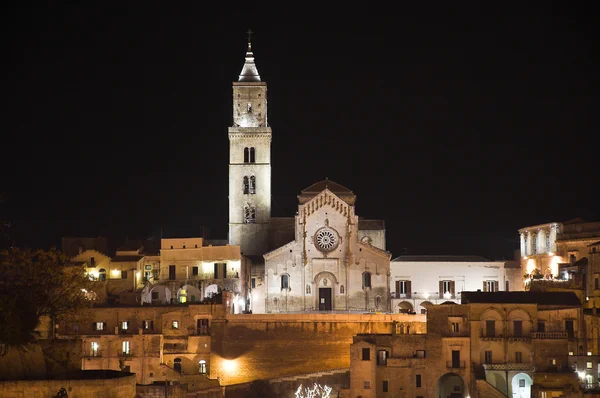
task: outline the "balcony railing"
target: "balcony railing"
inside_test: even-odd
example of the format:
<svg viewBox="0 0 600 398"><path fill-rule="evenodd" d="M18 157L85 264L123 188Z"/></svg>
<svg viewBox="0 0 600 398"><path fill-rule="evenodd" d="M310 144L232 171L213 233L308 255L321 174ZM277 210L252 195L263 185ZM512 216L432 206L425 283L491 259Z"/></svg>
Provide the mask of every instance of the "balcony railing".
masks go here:
<svg viewBox="0 0 600 398"><path fill-rule="evenodd" d="M503 364L483 364L484 369L487 370L513 371L533 371L533 365L526 363L505 363Z"/></svg>
<svg viewBox="0 0 600 398"><path fill-rule="evenodd" d="M465 361L447 361L446 363L446 367L448 368L457 369L464 369L465 367Z"/></svg>
<svg viewBox="0 0 600 398"><path fill-rule="evenodd" d="M565 331L560 331L556 332L532 332L531 337L534 339L568 339L569 337L569 332Z"/></svg>

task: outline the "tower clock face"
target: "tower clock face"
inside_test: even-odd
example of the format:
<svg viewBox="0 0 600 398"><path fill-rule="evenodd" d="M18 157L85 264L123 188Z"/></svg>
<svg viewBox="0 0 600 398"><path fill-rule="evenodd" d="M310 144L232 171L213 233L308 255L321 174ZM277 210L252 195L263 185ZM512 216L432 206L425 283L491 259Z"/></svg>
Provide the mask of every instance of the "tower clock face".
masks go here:
<svg viewBox="0 0 600 398"><path fill-rule="evenodd" d="M326 227L318 230L315 235L315 243L318 249L322 251L330 251L334 250L337 246L339 242L338 236L336 232L330 228Z"/></svg>

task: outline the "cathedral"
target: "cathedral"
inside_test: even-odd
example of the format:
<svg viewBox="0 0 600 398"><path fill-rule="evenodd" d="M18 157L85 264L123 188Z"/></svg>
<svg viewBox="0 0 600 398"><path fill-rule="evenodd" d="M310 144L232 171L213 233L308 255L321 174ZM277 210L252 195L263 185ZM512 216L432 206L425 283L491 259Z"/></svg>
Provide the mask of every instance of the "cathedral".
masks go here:
<svg viewBox="0 0 600 398"><path fill-rule="evenodd" d="M356 195L349 189L326 178L302 190L298 196L298 210L295 217L271 218L271 149L272 131L267 118L267 85L260 77L249 40L244 64L237 82L233 82L233 122L228 132L230 145L229 164L229 219L228 240L230 245L240 247L243 255L251 259L253 264L251 281L250 308L254 313L268 313L321 311L390 312L390 265L391 253L385 250L385 229L383 220L367 220L359 217L355 212Z"/></svg>

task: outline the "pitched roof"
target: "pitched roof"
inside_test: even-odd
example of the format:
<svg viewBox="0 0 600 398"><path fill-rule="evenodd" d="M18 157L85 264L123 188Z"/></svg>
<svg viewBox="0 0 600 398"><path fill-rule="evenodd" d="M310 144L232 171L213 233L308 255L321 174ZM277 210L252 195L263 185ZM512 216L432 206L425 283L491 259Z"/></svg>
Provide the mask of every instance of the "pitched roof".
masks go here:
<svg viewBox="0 0 600 398"><path fill-rule="evenodd" d="M493 261L480 256L470 255L461 256L459 255L403 255L395 258L391 262L491 262Z"/></svg>
<svg viewBox="0 0 600 398"><path fill-rule="evenodd" d="M238 80L240 82L260 82L261 80L256 66L254 60L254 56L252 50L250 41L249 40L245 58L245 62L244 64Z"/></svg>
<svg viewBox="0 0 600 398"><path fill-rule="evenodd" d="M301 195L317 194L321 192L326 189L337 195L355 195L352 191L342 185L330 180L326 178L326 179L315 183L301 191Z"/></svg>
<svg viewBox="0 0 600 398"><path fill-rule="evenodd" d="M361 230L384 230L385 228L385 224L384 220L366 219L359 218L358 225L358 229Z"/></svg>
<svg viewBox="0 0 600 398"><path fill-rule="evenodd" d="M580 307L581 303L575 293L571 292L534 292L530 291L508 292L504 291L496 292L483 292L463 291L461 294L461 304L475 303L514 304L534 304L552 306Z"/></svg>

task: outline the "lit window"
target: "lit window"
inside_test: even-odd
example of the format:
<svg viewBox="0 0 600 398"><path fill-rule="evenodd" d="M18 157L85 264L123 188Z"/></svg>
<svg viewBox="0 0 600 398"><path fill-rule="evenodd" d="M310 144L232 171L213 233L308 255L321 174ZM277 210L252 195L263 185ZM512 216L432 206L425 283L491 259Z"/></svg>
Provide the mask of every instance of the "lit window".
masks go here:
<svg viewBox="0 0 600 398"><path fill-rule="evenodd" d="M100 331L105 330L105 327L104 322L96 322L95 325L95 330Z"/></svg>
<svg viewBox="0 0 600 398"><path fill-rule="evenodd" d="M175 321L172 321L172 328L175 329L179 329L179 322L177 320L173 320Z"/></svg>
<svg viewBox="0 0 600 398"><path fill-rule="evenodd" d="M569 351L569 354L567 355L572 356L574 355L574 352L573 351Z"/></svg>
<svg viewBox="0 0 600 398"><path fill-rule="evenodd" d="M123 341L122 344L122 351L124 355L129 355L130 353L130 342L128 341Z"/></svg>
<svg viewBox="0 0 600 398"><path fill-rule="evenodd" d="M91 356L95 356L94 357L98 356L99 343L94 341L95 342L91 342L91 347L90 345L91 351Z"/></svg>
<svg viewBox="0 0 600 398"><path fill-rule="evenodd" d="M592 369L593 367L593 362L587 362L586 364L586 368L588 369Z"/></svg>
<svg viewBox="0 0 600 398"><path fill-rule="evenodd" d="M207 373L206 362L205 360L200 360L199 363L199 373L201 374L205 374Z"/></svg>
<svg viewBox="0 0 600 398"><path fill-rule="evenodd" d="M587 353L588 356L591 356L592 354L591 350L590 352L589 350Z"/></svg>

